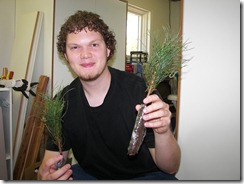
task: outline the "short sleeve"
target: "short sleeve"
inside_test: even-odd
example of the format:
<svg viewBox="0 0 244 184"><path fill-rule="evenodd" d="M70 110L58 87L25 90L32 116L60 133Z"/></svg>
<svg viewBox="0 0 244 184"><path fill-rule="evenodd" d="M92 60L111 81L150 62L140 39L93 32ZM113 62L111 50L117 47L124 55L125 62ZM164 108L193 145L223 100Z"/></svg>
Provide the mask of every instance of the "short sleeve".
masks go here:
<svg viewBox="0 0 244 184"><path fill-rule="evenodd" d="M153 129L149 128L147 128L146 133L146 135L144 141L148 148L155 148L155 141Z"/></svg>

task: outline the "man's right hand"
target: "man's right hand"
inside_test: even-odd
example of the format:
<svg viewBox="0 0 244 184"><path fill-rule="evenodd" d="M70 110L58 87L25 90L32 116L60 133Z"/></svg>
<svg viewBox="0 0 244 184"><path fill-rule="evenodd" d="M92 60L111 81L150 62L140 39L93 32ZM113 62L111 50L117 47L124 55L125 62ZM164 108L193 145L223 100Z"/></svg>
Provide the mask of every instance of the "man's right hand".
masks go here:
<svg viewBox="0 0 244 184"><path fill-rule="evenodd" d="M72 175L71 165L69 164L64 165L64 166L57 170L55 164L63 159L63 156L61 155L47 159L44 159L39 169L38 174L38 180L73 180Z"/></svg>

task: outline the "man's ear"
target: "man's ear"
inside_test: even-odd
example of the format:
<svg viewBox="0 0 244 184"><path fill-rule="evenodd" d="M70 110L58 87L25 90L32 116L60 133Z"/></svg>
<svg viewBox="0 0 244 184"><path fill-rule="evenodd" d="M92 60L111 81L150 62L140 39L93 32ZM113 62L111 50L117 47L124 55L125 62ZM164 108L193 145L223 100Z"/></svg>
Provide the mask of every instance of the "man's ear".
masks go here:
<svg viewBox="0 0 244 184"><path fill-rule="evenodd" d="M64 57L68 63L68 58L66 54L67 53L62 54L64 55Z"/></svg>
<svg viewBox="0 0 244 184"><path fill-rule="evenodd" d="M109 56L111 51L109 51L111 50L107 48L107 59Z"/></svg>

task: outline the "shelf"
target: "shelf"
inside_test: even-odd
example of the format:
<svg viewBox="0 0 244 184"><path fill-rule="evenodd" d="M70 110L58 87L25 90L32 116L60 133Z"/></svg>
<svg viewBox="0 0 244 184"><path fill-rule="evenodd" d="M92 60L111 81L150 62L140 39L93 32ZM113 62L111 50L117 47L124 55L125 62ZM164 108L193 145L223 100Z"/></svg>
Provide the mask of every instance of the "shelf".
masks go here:
<svg viewBox="0 0 244 184"><path fill-rule="evenodd" d="M2 112L1 111L2 115L1 125L3 128L3 135L1 138L1 140L2 144L0 145L1 147L0 149L2 150L3 154L1 158L1 161L3 165L1 165L0 170L1 173L5 173L7 169L7 180L12 180L13 178L13 166L12 147L12 88L0 88L0 104ZM6 164L5 166L4 161L5 159Z"/></svg>
<svg viewBox="0 0 244 184"><path fill-rule="evenodd" d="M146 63L148 58L148 53L140 51L131 51L130 54L130 61L131 63L135 62L137 63L139 62Z"/></svg>
<svg viewBox="0 0 244 184"><path fill-rule="evenodd" d="M11 89L7 88L0 88L0 91L9 91Z"/></svg>

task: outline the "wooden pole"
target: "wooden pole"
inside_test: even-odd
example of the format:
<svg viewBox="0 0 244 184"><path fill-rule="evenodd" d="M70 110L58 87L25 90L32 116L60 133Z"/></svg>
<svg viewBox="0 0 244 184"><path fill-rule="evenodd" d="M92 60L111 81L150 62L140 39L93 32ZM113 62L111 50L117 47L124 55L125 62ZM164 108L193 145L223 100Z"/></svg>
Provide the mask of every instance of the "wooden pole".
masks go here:
<svg viewBox="0 0 244 184"><path fill-rule="evenodd" d="M41 123L40 112L41 107L42 109L43 103L43 98L42 94L45 94L46 92L49 79L47 76L40 76L36 91L36 96L33 100L31 108L28 117L25 127L21 144L20 148L16 162L13 175L14 180L22 180L23 178L24 172L26 168L36 163L42 138L42 137L44 130L44 126L42 122Z"/></svg>

